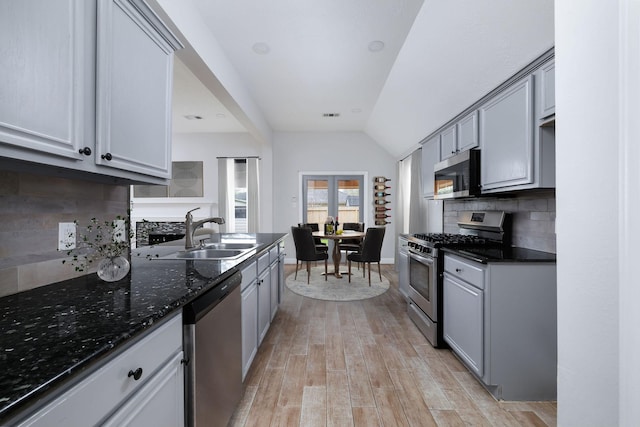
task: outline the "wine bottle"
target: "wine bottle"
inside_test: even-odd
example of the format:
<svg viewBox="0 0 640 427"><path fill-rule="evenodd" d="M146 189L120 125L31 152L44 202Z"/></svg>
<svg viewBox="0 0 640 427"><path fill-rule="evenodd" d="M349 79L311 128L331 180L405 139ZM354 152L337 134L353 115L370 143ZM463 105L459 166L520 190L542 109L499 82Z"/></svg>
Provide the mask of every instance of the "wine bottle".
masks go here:
<svg viewBox="0 0 640 427"><path fill-rule="evenodd" d="M383 199L376 199L378 200L374 200L374 204L379 205L384 205L389 203L391 202Z"/></svg>
<svg viewBox="0 0 640 427"><path fill-rule="evenodd" d="M338 215L337 217L336 215L335 221L334 232L337 233L339 225Z"/></svg>
<svg viewBox="0 0 640 427"><path fill-rule="evenodd" d="M383 197L390 196L390 194L389 193L381 192L377 192L373 195L375 195L375 197Z"/></svg>
<svg viewBox="0 0 640 427"><path fill-rule="evenodd" d="M376 206L375 209L376 212L384 212L392 209L384 206Z"/></svg>
<svg viewBox="0 0 640 427"><path fill-rule="evenodd" d="M376 219L379 219L390 218L390 215L383 214L379 213L376 213L375 216Z"/></svg>
<svg viewBox="0 0 640 427"><path fill-rule="evenodd" d="M375 185L374 186L374 190L379 191L383 191L392 187L388 186L387 186L383 184L377 184Z"/></svg>
<svg viewBox="0 0 640 427"><path fill-rule="evenodd" d="M379 176L374 178L374 182L379 183L384 183L391 180L387 178Z"/></svg>
<svg viewBox="0 0 640 427"><path fill-rule="evenodd" d="M375 225L379 226L383 226L387 224L391 224L390 223L389 221L379 220L375 220Z"/></svg>

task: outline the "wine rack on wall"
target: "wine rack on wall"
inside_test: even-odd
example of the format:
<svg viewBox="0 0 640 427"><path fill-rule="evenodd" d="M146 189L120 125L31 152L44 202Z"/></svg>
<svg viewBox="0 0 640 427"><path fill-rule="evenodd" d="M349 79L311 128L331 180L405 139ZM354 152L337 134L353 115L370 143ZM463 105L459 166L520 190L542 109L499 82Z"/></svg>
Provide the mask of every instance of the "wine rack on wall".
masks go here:
<svg viewBox="0 0 640 427"><path fill-rule="evenodd" d="M390 209L387 205L391 203L385 198L391 195L389 194L390 187L386 184L391 180L382 176L376 176L374 179L373 188L374 220L375 226L385 226L390 223L389 218L391 217L389 214Z"/></svg>

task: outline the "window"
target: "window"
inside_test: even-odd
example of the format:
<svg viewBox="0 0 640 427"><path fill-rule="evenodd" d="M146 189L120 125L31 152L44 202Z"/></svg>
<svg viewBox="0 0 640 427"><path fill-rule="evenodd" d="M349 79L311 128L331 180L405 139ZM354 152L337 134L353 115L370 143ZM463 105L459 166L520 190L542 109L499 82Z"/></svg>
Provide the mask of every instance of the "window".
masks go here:
<svg viewBox="0 0 640 427"><path fill-rule="evenodd" d="M226 223L224 226L225 232L255 233L259 231L259 197L258 158L218 158L219 195L218 208L220 216L225 218Z"/></svg>

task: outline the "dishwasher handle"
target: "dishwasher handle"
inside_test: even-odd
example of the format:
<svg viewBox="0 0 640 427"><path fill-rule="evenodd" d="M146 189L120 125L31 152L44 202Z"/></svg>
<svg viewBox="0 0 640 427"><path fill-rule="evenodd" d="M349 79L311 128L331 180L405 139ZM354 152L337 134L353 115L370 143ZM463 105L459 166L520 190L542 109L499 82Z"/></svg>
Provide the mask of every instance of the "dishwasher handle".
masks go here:
<svg viewBox="0 0 640 427"><path fill-rule="evenodd" d="M184 306L183 315L183 324L194 324L222 301L236 288L241 285L242 276L240 271L236 270L230 276L211 289Z"/></svg>

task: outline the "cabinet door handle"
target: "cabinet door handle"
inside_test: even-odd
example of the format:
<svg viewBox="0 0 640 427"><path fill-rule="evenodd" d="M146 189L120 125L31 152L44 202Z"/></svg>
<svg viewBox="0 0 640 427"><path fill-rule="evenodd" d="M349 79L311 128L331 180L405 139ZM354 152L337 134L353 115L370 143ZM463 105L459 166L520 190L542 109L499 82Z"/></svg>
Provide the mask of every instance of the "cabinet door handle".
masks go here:
<svg viewBox="0 0 640 427"><path fill-rule="evenodd" d="M130 370L128 373L128 377L132 377L133 375L134 380L138 381L141 377L143 372L143 369L140 367L135 370L136 371Z"/></svg>
<svg viewBox="0 0 640 427"><path fill-rule="evenodd" d="M112 155L111 153L107 153L102 155L101 154L101 158L108 161L112 160Z"/></svg>
<svg viewBox="0 0 640 427"><path fill-rule="evenodd" d="M80 149L79 148L79 153L87 156L91 155L92 151L89 147L85 147Z"/></svg>

